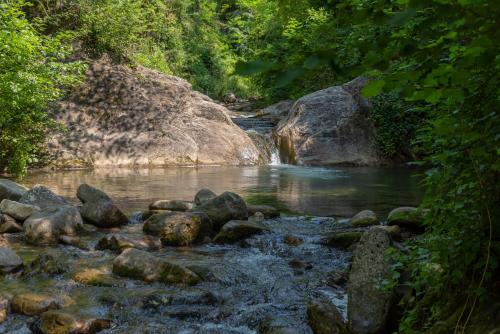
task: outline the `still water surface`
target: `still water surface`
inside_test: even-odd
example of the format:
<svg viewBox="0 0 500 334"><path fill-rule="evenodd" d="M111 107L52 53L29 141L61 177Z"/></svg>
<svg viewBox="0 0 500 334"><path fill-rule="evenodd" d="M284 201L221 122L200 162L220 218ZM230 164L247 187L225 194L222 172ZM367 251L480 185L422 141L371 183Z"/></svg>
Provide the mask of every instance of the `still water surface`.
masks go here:
<svg viewBox="0 0 500 334"><path fill-rule="evenodd" d="M177 199L192 200L194 195L199 189L206 187L216 192L233 191L243 196L249 203L274 205L284 212L318 216L338 216L349 217L364 209L372 209L383 217L394 207L418 205L422 195L421 180L416 171L406 168L342 168L332 169L282 165L278 166L238 167L167 168L161 169L104 169L79 171L37 172L29 174L24 182L28 187L37 184L44 184L60 195L75 199L76 188L82 183L88 183L105 191L128 213L144 209L155 199Z"/></svg>

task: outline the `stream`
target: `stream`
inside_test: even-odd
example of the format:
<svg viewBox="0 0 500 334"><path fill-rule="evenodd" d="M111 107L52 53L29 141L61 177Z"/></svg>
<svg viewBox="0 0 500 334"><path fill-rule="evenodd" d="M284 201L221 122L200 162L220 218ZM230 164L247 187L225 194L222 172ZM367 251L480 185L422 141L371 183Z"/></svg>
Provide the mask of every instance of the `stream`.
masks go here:
<svg viewBox="0 0 500 334"><path fill-rule="evenodd" d="M132 218L130 223L119 231L128 236L142 236L142 224L136 213L147 208L152 201L159 199L178 199L191 200L198 190L205 187L217 192L232 191L241 195L248 203L272 205L280 209L283 217L264 221L270 232L254 236L238 244L228 245L205 244L193 247L167 247L151 253L157 256L204 273L203 282L193 287L180 287L156 283L150 284L118 277L114 286L90 286L77 283L72 279L75 272L87 268L96 268L110 272L116 253L94 250L97 241L111 231L102 229L87 233L83 239L89 246L89 251L61 245L51 250L65 265L64 272L53 275L10 275L0 278L0 294L12 294L24 292L44 293L73 300L68 307L71 312L112 320L112 327L100 333L276 333L278 328L287 333L313 333L307 324L306 310L309 300L319 297L329 298L345 316L347 299L343 287L333 283L335 277L347 269L351 252L324 246L319 242L325 234L346 228L349 217L364 209L372 209L383 220L391 209L396 207L417 205L421 199L420 179L413 170L402 168L314 168L280 165L255 167L205 167L201 168L123 169L84 171L37 172L30 173L23 181L27 187L41 183L78 204L75 191L81 183L87 183L103 190ZM37 319L19 315L10 315L7 321L0 325L0 333L31 333L30 326ZM28 265L44 249L26 245L19 236L12 236L12 247ZM295 245L285 242L285 235L300 238L304 243Z"/></svg>

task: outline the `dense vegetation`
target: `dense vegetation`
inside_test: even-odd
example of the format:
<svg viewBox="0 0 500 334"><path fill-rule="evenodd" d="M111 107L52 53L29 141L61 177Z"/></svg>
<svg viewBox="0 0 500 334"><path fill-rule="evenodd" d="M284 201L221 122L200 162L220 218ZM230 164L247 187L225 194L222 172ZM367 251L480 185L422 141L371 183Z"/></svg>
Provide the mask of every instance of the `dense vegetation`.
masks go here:
<svg viewBox="0 0 500 334"><path fill-rule="evenodd" d="M397 256L395 277L409 272L408 282L416 293L404 306L406 312L400 326L401 333L467 331L481 307L500 298L498 261L500 257L500 148L500 117L498 113L500 78L500 31L497 20L500 14L500 3L492 0L336 0L209 0L205 1L79 0L22 2L18 0L0 4L0 171L7 167L12 173L21 173L28 164L33 163L47 127L54 126L46 112L48 104L62 95L61 87L74 83L81 62L108 54L117 62L140 65L187 78L198 89L214 97L233 92L242 97L259 95L270 101L298 97L306 93L342 82L363 74L373 79L363 92L375 102L373 117L377 125L381 151L389 157L400 156L418 158L427 168L427 194L423 207L429 209L426 234L412 245L407 253Z"/></svg>

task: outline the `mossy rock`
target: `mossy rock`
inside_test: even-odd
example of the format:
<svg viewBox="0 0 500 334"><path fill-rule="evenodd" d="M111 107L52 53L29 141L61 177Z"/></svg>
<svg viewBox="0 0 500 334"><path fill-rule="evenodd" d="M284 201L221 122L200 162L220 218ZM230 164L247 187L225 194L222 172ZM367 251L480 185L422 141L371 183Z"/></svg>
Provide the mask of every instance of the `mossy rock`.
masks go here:
<svg viewBox="0 0 500 334"><path fill-rule="evenodd" d="M315 334L347 334L349 333L340 313L337 309L335 305L328 301L321 299L311 302L308 306L307 311L308 323Z"/></svg>
<svg viewBox="0 0 500 334"><path fill-rule="evenodd" d="M114 286L118 285L118 281L113 278L106 270L91 268L87 268L78 272L73 275L73 280L78 283L86 285L95 286L100 286L107 287Z"/></svg>
<svg viewBox="0 0 500 334"><path fill-rule="evenodd" d="M351 218L350 221L351 224L356 227L362 227L367 226L374 225L378 224L379 220L377 216L373 211L369 210L363 210Z"/></svg>
<svg viewBox="0 0 500 334"><path fill-rule="evenodd" d="M346 232L339 232L333 233L323 239L322 243L328 246L341 248L345 249L358 242L361 238L364 232L360 231L350 231Z"/></svg>
<svg viewBox="0 0 500 334"><path fill-rule="evenodd" d="M426 211L413 207L402 207L392 210L389 214L387 220L387 225L398 225L402 227L406 227L416 229L423 229L424 227L423 223L424 221Z"/></svg>
<svg viewBox="0 0 500 334"><path fill-rule="evenodd" d="M96 319L71 313L67 311L59 310L53 310L45 312L41 316L40 329L42 333L59 334L79 333L84 334L96 333L111 327L111 321L107 319Z"/></svg>

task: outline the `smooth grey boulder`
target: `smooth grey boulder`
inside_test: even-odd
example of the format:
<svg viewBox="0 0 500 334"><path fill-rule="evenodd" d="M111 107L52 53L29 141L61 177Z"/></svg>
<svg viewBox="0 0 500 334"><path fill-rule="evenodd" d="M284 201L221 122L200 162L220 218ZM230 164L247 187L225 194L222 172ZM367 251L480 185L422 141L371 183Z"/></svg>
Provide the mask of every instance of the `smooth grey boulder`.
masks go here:
<svg viewBox="0 0 500 334"><path fill-rule="evenodd" d="M227 222L231 220L246 220L248 217L248 210L245 201L237 194L230 192L224 192L224 193L201 204L190 211L201 212L205 213L211 220L215 231L219 230Z"/></svg>
<svg viewBox="0 0 500 334"><path fill-rule="evenodd" d="M23 267L23 262L21 258L12 250L8 248L4 247L0 247L0 274L6 274L17 271Z"/></svg>
<svg viewBox="0 0 500 334"><path fill-rule="evenodd" d="M212 233L212 223L206 214L199 212L167 212L167 213L152 215L144 224L143 231L147 234L159 236L163 245L170 246L185 246L201 242Z"/></svg>
<svg viewBox="0 0 500 334"><path fill-rule="evenodd" d="M26 188L10 180L6 179L0 179L0 201L4 199L7 199L17 201L27 192Z"/></svg>
<svg viewBox="0 0 500 334"><path fill-rule="evenodd" d="M373 225L378 224L379 221L377 216L373 211L369 210L363 210L351 218L350 221L351 224L356 227L361 227Z"/></svg>
<svg viewBox="0 0 500 334"><path fill-rule="evenodd" d="M307 310L308 323L314 334L348 334L349 332L345 323L341 315L336 306L329 301L324 299L317 299L309 303Z"/></svg>
<svg viewBox="0 0 500 334"><path fill-rule="evenodd" d="M90 202L95 202L103 200L110 201L111 201L111 198L104 192L96 188L84 183L85 184L82 184L78 187L76 195L79 200L83 203Z"/></svg>
<svg viewBox="0 0 500 334"><path fill-rule="evenodd" d="M118 227L128 223L128 218L113 202L109 196L100 190L87 184L81 184L77 191L77 197L82 201L83 205L80 210L83 219L87 222L98 227L107 228Z"/></svg>
<svg viewBox="0 0 500 334"><path fill-rule="evenodd" d="M198 283L201 279L197 275L187 268L174 264L170 263L147 252L132 248L128 248L121 253L113 262L113 273L125 277L152 282L159 281L165 283L169 283L191 285Z"/></svg>
<svg viewBox="0 0 500 334"><path fill-rule="evenodd" d="M16 220L13 218L9 216L4 214L0 214L0 234L7 233L15 233L22 232L23 230L22 226L18 224Z"/></svg>
<svg viewBox="0 0 500 334"><path fill-rule="evenodd" d="M39 211L41 209L37 206L21 203L11 200L5 199L0 202L0 212L4 214L8 215L18 220L23 221L25 220L35 212Z"/></svg>
<svg viewBox="0 0 500 334"><path fill-rule="evenodd" d="M51 207L64 206L68 206L72 204L62 197L57 195L45 186L41 185L35 185L34 187L22 195L18 202L24 204L32 205L44 209Z"/></svg>
<svg viewBox="0 0 500 334"><path fill-rule="evenodd" d="M390 267L385 252L391 244L389 233L382 229L373 227L364 234L354 252L354 257L352 266L349 276L347 292L348 294L348 319L350 328L354 333L365 334L372 334L382 332L386 323L392 299L392 292L381 290L382 281L390 276Z"/></svg>
<svg viewBox="0 0 500 334"><path fill-rule="evenodd" d="M250 221L232 220L223 225L220 231L215 237L213 241L216 243L232 243L249 237L256 234L262 233L269 230L265 225L258 221Z"/></svg>
<svg viewBox="0 0 500 334"><path fill-rule="evenodd" d="M383 162L378 154L375 127L373 121L369 116L369 102L361 97L360 92L367 80L363 78L358 78L346 84L332 87L312 93L301 98L294 104L286 119L280 122L275 133L282 161L300 165L329 166L342 164L347 165L377 165Z"/></svg>
<svg viewBox="0 0 500 334"><path fill-rule="evenodd" d="M25 234L25 238L28 243L39 245L53 245L58 243L60 236L65 235L72 236L77 235L78 231L83 228L83 222L80 213L77 208L70 206L56 206L43 209L33 214L24 222L23 227Z"/></svg>
<svg viewBox="0 0 500 334"><path fill-rule="evenodd" d="M203 188L196 193L194 200L195 205L200 205L218 196L215 193L209 189L205 188Z"/></svg>
<svg viewBox="0 0 500 334"><path fill-rule="evenodd" d="M192 209L196 206L193 202L181 200L160 200L154 202L149 205L149 210L161 210L180 211L182 212L187 211Z"/></svg>

